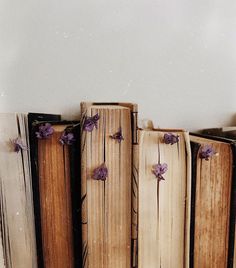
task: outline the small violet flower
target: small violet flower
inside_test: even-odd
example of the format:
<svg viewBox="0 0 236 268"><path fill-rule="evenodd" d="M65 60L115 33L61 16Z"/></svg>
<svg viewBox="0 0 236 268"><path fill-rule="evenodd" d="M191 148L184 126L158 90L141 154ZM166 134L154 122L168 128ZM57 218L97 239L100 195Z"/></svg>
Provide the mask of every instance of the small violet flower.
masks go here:
<svg viewBox="0 0 236 268"><path fill-rule="evenodd" d="M75 140L74 135L74 134L70 132L64 131L61 136L59 140L59 142L63 145L72 145Z"/></svg>
<svg viewBox="0 0 236 268"><path fill-rule="evenodd" d="M36 137L40 139L44 139L48 138L53 134L54 130L51 124L49 123L44 124L40 125L37 132L36 133Z"/></svg>
<svg viewBox="0 0 236 268"><path fill-rule="evenodd" d="M204 159L208 161L210 157L211 157L216 154L216 153L212 146L208 145L203 145L205 146L201 147L199 156L200 156L201 159Z"/></svg>
<svg viewBox="0 0 236 268"><path fill-rule="evenodd" d="M100 180L105 181L108 175L108 170L104 162L103 164L98 167L94 169L92 178L96 180Z"/></svg>
<svg viewBox="0 0 236 268"><path fill-rule="evenodd" d="M84 122L83 126L83 130L90 132L92 132L95 126L96 129L97 127L97 123L100 118L99 114L97 113L96 115L89 117L87 116Z"/></svg>
<svg viewBox="0 0 236 268"><path fill-rule="evenodd" d="M22 141L19 137L17 138L13 140L12 139L12 143L14 147L14 152L18 152L17 153L21 150L26 150L28 149L26 145L24 145Z"/></svg>
<svg viewBox="0 0 236 268"><path fill-rule="evenodd" d="M124 138L122 134L122 128L120 127L118 131L119 132L117 132L109 137L112 137L110 138L117 140L120 144L123 139L124 141Z"/></svg>
<svg viewBox="0 0 236 268"><path fill-rule="evenodd" d="M157 178L160 180L165 180L163 176L163 174L165 174L166 173L168 169L168 165L166 163L160 164L161 163L154 165L152 171L153 173L156 177Z"/></svg>
<svg viewBox="0 0 236 268"><path fill-rule="evenodd" d="M167 133L165 134L164 135L164 143L166 144L170 144L172 145L179 142L179 136L177 135L172 134L174 133Z"/></svg>

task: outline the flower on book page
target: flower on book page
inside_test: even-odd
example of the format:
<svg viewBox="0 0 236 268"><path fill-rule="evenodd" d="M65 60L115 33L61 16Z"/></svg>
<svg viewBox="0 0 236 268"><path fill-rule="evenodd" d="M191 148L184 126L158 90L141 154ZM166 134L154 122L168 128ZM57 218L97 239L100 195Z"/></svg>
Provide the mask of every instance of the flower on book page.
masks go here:
<svg viewBox="0 0 236 268"><path fill-rule="evenodd" d="M97 127L97 123L100 118L100 117L98 113L95 115L90 117L88 116L86 117L83 125L83 130L90 132L92 132L95 126L96 129Z"/></svg>
<svg viewBox="0 0 236 268"><path fill-rule="evenodd" d="M20 150L26 150L28 149L26 145L24 145L22 141L19 137L17 138L13 140L12 139L12 143L14 147L14 151L18 153Z"/></svg>
<svg viewBox="0 0 236 268"><path fill-rule="evenodd" d="M72 145L75 140L74 135L72 132L68 132L65 130L62 134L59 140L59 142L63 145Z"/></svg>
<svg viewBox="0 0 236 268"><path fill-rule="evenodd" d="M40 139L44 139L48 138L53 134L54 130L51 124L49 123L44 123L46 124L41 124L39 127L37 132L36 133L36 137Z"/></svg>
<svg viewBox="0 0 236 268"><path fill-rule="evenodd" d="M201 159L204 159L208 161L210 157L211 157L216 154L216 153L212 146L208 145L205 145L201 147L199 156L200 156Z"/></svg>
<svg viewBox="0 0 236 268"><path fill-rule="evenodd" d="M124 141L124 138L122 134L122 128L120 127L118 131L119 132L117 132L109 137L112 137L110 138L117 140L120 144L123 139Z"/></svg>
<svg viewBox="0 0 236 268"><path fill-rule="evenodd" d="M100 180L105 181L108 175L108 170L104 162L103 164L98 167L94 169L92 178L96 180Z"/></svg>
<svg viewBox="0 0 236 268"><path fill-rule="evenodd" d="M167 133L163 135L165 136L164 137L163 139L165 144L170 144L172 145L179 142L179 136L177 135L172 134L174 133Z"/></svg>
<svg viewBox="0 0 236 268"><path fill-rule="evenodd" d="M153 167L152 171L153 173L156 177L157 178L160 180L165 180L163 176L167 171L168 169L168 165L165 163L162 164L158 163L159 164L155 164Z"/></svg>

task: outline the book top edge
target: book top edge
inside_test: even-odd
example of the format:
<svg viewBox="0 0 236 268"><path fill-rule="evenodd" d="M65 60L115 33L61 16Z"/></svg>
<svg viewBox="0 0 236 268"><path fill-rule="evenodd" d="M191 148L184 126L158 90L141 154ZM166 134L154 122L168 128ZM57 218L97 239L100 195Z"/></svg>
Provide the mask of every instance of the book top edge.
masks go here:
<svg viewBox="0 0 236 268"><path fill-rule="evenodd" d="M195 143L204 144L212 143L223 144L228 144L233 143L233 140L232 140L225 138L213 136L203 136L191 135L190 133L190 141Z"/></svg>
<svg viewBox="0 0 236 268"><path fill-rule="evenodd" d="M180 133L189 133L189 132L183 129L161 129L157 128L151 129L145 129L139 128L138 130L141 132L163 132L167 133L165 132Z"/></svg>

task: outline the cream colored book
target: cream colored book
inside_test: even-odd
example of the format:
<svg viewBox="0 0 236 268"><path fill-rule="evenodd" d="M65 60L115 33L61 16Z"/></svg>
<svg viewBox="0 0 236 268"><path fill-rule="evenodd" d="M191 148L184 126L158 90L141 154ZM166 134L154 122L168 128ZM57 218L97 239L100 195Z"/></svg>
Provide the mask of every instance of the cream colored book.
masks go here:
<svg viewBox="0 0 236 268"><path fill-rule="evenodd" d="M27 122L24 115L20 114L0 114L0 199L1 216L0 260L0 267L13 268L37 268L37 263L35 233L33 206L30 163L28 137L28 131ZM19 152L15 152L15 147L12 141L20 137L21 144L24 146L24 150L19 149Z"/></svg>
<svg viewBox="0 0 236 268"><path fill-rule="evenodd" d="M185 268L189 267L190 220L191 175L191 160L189 136L188 133L180 130L164 130L157 129L153 130L140 130L138 133L139 138L138 151L138 159L136 167L138 171L138 268L154 268L158 267L171 268ZM172 136L172 140L167 139Z"/></svg>
<svg viewBox="0 0 236 268"><path fill-rule="evenodd" d="M83 267L95 268L130 268L131 264L131 222L132 214L131 210L132 202L131 190L132 182L132 121L133 113L136 112L136 106L131 104L109 104L81 103L82 116L81 123L81 132L82 136L81 145L81 152L82 208L82 229L83 251Z"/></svg>

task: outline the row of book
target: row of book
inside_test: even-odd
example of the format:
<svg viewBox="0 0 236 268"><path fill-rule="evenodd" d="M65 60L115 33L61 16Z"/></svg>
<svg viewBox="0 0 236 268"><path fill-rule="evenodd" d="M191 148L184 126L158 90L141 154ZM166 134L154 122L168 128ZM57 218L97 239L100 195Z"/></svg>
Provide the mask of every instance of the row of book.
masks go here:
<svg viewBox="0 0 236 268"><path fill-rule="evenodd" d="M136 268L154 268L158 267L171 268L236 268L235 225L236 203L236 128L204 130L201 134L190 134L185 130L171 129L138 128L138 106L131 103L81 103L81 121L62 121L60 115L44 114L0 114L0 268Z"/></svg>

